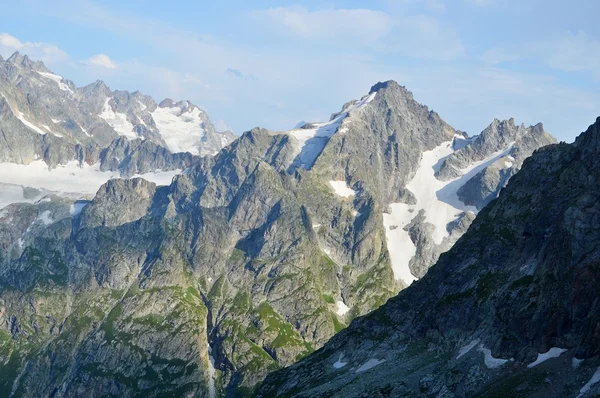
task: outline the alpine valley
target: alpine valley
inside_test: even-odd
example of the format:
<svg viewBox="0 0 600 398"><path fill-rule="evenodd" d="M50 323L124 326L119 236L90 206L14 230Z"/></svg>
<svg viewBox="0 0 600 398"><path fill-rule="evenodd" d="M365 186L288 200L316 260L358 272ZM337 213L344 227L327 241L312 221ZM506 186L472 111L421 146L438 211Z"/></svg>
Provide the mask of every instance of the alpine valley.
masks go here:
<svg viewBox="0 0 600 398"><path fill-rule="evenodd" d="M0 395L17 397L140 396L341 396L348 397L429 396L595 396L600 380L598 234L598 160L600 156L600 121L571 144L560 144L539 125L527 127L512 120L496 120L474 137L447 125L437 113L418 103L407 89L392 81L375 84L362 98L348 102L328 120L277 133L257 127L237 137L230 132L217 132L204 111L187 101L156 101L138 92L112 91L101 81L80 88L18 52L0 65Z"/></svg>

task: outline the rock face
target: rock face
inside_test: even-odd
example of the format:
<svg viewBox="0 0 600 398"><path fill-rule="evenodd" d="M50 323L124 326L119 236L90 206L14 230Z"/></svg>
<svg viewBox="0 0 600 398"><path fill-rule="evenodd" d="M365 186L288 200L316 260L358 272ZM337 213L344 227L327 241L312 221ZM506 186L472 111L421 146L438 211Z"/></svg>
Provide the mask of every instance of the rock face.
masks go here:
<svg viewBox="0 0 600 398"><path fill-rule="evenodd" d="M38 230L26 230L42 205L36 202L11 205L5 228L17 222L21 229L9 236L0 275L0 354L6 366L0 369L1 389L18 395L95 396L106 395L192 395L197 396L249 394L270 372L291 364L321 347L353 319L377 308L420 275L466 231L478 210L459 201L456 191L479 172L499 160L492 154L510 150L503 147L463 168L458 176L445 182L434 177L447 158L474 141L447 125L436 113L416 102L410 92L394 82L378 83L362 99L349 102L327 122L307 124L285 133L253 128L213 157L204 157L175 177L169 186L158 186L140 179L111 181L102 186L93 200L69 211L69 215ZM83 89L91 98L83 105L93 113L101 110L117 127L135 123L138 111L154 115L161 108L163 120L180 115L201 117L190 104L168 101L155 106L144 96L110 93L100 83ZM109 168L118 163L125 170L137 170L150 153L165 162L169 155L148 147L153 139L144 135L145 140L113 141L109 149L97 153L98 159ZM500 191L486 180L487 188ZM151 131L152 122L142 118ZM18 282L26 275L27 285Z"/></svg>
<svg viewBox="0 0 600 398"><path fill-rule="evenodd" d="M600 348L598 297L600 286L600 225L598 217L600 213L600 118L572 144L556 144L537 150L496 199L479 214L466 234L421 279L369 315L355 320L350 326L335 336L320 350L290 367L270 375L260 389L258 396L322 397L327 396L363 397L406 396L511 396L592 397L600 394L599 374Z"/></svg>
<svg viewBox="0 0 600 398"><path fill-rule="evenodd" d="M436 174L439 179L448 180L455 178L460 175L459 170L481 161L497 153L499 148L503 149L502 156L498 160L481 171L458 190L458 196L461 201L468 205L476 206L479 211L488 203L497 196L499 190L505 186L509 178L517 172L524 160L532 154L534 150L556 142L554 138L545 132L541 123L527 128L523 125L515 127L514 120L504 121L496 120L468 145L456 151L444 161L442 166Z"/></svg>

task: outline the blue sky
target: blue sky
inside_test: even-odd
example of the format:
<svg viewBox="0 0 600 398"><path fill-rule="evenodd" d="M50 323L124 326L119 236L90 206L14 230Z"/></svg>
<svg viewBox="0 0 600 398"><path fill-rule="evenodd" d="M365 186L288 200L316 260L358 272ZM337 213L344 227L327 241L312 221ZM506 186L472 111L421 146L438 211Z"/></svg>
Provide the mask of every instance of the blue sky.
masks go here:
<svg viewBox="0 0 600 398"><path fill-rule="evenodd" d="M367 93L375 82L393 79L413 91L416 99L432 108L454 127L476 135L494 119L512 118L527 125L543 122L547 130L562 140L571 141L600 115L600 27L597 21L600 10L597 0L509 0L472 0L272 1L156 1L142 0L114 1L0 0L4 20L0 32L0 55L6 57L16 50L42 60L53 70L82 86L101 78L113 89L139 90L158 99L188 99L206 109L219 128L231 127L237 134L256 126L278 130L289 129L301 121L325 120L346 102Z"/></svg>

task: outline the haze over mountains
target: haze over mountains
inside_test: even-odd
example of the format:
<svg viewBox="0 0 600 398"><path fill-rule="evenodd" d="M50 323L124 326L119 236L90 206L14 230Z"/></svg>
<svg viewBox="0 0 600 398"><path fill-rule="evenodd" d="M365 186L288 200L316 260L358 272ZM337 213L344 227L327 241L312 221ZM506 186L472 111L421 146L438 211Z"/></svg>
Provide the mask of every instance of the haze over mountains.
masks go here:
<svg viewBox="0 0 600 398"><path fill-rule="evenodd" d="M0 149L1 181L61 192L93 195L102 183L112 177L142 174L147 178L168 183L173 175L194 163L198 156L212 155L236 138L231 132L218 133L204 112L187 101L174 102L168 98L158 105L153 99L138 92L111 91L101 80L79 89L70 81L50 72L40 60L36 62L17 52L5 61L0 58L0 108L2 143ZM70 173L80 174L88 186L84 187L69 178ZM44 171L49 167L53 173Z"/></svg>
<svg viewBox="0 0 600 398"><path fill-rule="evenodd" d="M587 237L591 221L554 231L560 215L589 209L586 193L595 180L593 164L594 128L573 146L557 145L541 124L527 127L510 120L493 120L479 135L471 136L448 125L439 115L416 101L409 90L392 81L375 84L362 98L348 102L326 122L302 124L289 131L274 132L256 127L235 139L230 133L217 133L204 112L188 102L156 101L142 94L108 90L102 81L80 88L17 53L0 68L1 183L0 242L0 389L18 396L186 395L225 396L284 393L289 395L370 394L469 394L491 388L503 373L486 373L478 357L469 350L457 365L464 377L457 383L435 381L453 371L454 361L446 361L460 344L476 346L496 358L513 358L520 364L553 347L568 349L581 360L595 357L593 344L580 339L596 320L582 313L593 308L588 286L578 298L583 304L573 317L584 326L565 327L570 309L557 313L562 326L547 326L546 315L575 299L568 289L552 296L547 278L571 278L575 268L564 251L566 270L546 270L545 250L554 255L561 232L574 233L568 244L594 247ZM414 376L403 382L404 365L388 366L386 376L399 382L385 384L376 370L379 363L400 364L405 358L414 359ZM573 167L585 177L569 191L560 175ZM535 315L540 335L510 318L521 309L525 320ZM534 291L544 297L530 309L523 298ZM407 286L411 286L372 315L349 322L376 309ZM588 377L591 362L585 362L575 384ZM268 374L301 360L298 364L273 375L257 390ZM524 333L528 338L511 341L511 333ZM51 184L67 180L68 188Z"/></svg>

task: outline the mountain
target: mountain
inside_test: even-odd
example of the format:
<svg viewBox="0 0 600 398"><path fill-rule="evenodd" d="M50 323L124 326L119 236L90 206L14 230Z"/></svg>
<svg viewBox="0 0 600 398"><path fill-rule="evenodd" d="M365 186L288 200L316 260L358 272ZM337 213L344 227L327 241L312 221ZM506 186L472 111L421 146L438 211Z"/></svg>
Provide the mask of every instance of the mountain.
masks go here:
<svg viewBox="0 0 600 398"><path fill-rule="evenodd" d="M49 71L42 62L35 62L17 52L5 61L0 59L0 166L0 181L46 189L61 193L71 193L73 181L62 175L79 174L91 181L100 181L79 194L87 195L94 194L101 184L115 176L129 177L141 173L152 179L157 170L166 174L156 176L158 182L196 163L199 156L213 155L236 138L231 132L217 132L204 111L187 101L175 102L168 99L158 104L150 97L137 92L111 91L101 80L79 89L70 81ZM46 179L44 169L59 176L51 182Z"/></svg>
<svg viewBox="0 0 600 398"><path fill-rule="evenodd" d="M572 144L556 144L537 150L494 201L481 211L466 234L423 277L377 310L355 321L333 338L320 350L290 367L270 375L257 396L323 397L328 396L361 397L421 396L430 397L478 396L485 397L594 397L600 395L600 312L598 306L598 293L600 286L600 230L599 226L600 202L600 118ZM478 152L474 149L461 156L447 158L444 164L451 164Z"/></svg>
<svg viewBox="0 0 600 398"><path fill-rule="evenodd" d="M0 231L3 237L0 273L0 355L6 365L0 370L0 391L11 391L15 395L71 396L188 394L200 396L248 394L270 373L299 360L322 346L353 319L374 310L416 279L465 232L478 211L477 203L467 205L457 197L459 189L470 183L466 196L476 201L491 201L530 151L555 141L540 126L516 127L512 121L492 123L488 133L470 138L448 125L434 112L415 101L410 91L392 81L376 84L364 98L347 103L325 123L306 123L292 131L274 132L255 127L212 157L202 157L164 187L141 178L108 180L91 201L74 203L40 191L11 188L11 195L22 195L24 202L2 208ZM107 159L119 159L133 141L122 140L106 153ZM457 168L456 176L442 174L445 168ZM467 159L462 166L449 159Z"/></svg>

